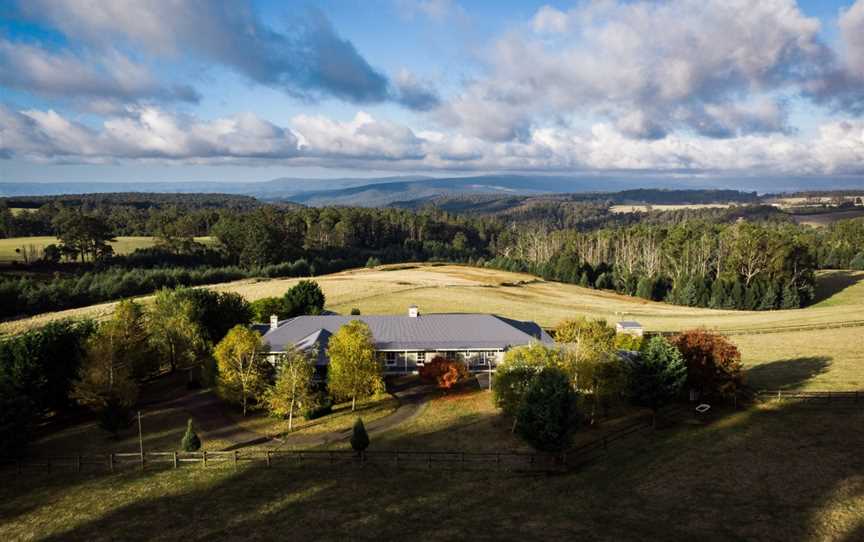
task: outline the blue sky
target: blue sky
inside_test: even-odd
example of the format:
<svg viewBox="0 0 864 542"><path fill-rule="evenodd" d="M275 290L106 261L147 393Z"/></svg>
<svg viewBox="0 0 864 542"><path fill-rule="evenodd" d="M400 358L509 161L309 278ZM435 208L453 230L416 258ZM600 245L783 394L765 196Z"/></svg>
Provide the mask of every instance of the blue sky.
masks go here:
<svg viewBox="0 0 864 542"><path fill-rule="evenodd" d="M603 0L579 2L392 0L296 2L225 0L158 1L108 0L89 6L75 0L15 0L0 5L0 181L105 181L264 180L282 176L315 177L506 172L569 174L619 172L623 175L693 172L708 176L808 175L823 178L864 174L864 1L726 0Z"/></svg>

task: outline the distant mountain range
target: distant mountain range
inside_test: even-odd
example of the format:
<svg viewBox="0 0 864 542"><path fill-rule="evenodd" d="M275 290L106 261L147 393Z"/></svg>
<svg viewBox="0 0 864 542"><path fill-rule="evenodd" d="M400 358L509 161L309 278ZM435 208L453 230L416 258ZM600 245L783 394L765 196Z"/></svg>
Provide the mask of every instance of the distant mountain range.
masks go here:
<svg viewBox="0 0 864 542"><path fill-rule="evenodd" d="M21 196L121 192L198 193L220 193L252 196L265 201L290 201L313 206L333 205L382 206L449 196L487 194L498 195L532 195L601 192L615 192L639 188L656 189L727 189L761 193L812 190L864 189L864 175L827 178L795 177L730 178L693 176L625 175L614 177L597 175L567 176L527 175L481 175L469 177L445 177L404 176L371 178L311 179L307 178L281 178L263 182L104 182L0 183L0 196Z"/></svg>

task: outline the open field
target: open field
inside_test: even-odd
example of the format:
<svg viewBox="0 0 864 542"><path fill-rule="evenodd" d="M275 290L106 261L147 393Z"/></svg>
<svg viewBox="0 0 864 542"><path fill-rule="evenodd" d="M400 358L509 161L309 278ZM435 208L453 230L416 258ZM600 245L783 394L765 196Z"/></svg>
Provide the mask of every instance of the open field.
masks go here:
<svg viewBox="0 0 864 542"><path fill-rule="evenodd" d="M864 384L858 375L863 373L861 351L857 342L864 332L864 327L795 331L796 326L820 326L864 319L864 272L828 271L819 273L818 302L806 309L758 312L700 309L649 301L572 285L542 281L531 275L453 265L417 265L353 270L316 278L327 296L327 309L347 314L355 306L364 314L402 314L412 302L418 304L423 312L489 312L515 318L533 320L545 326L554 326L563 319L580 315L605 319L611 323L623 319L639 320L648 330L675 331L696 327L704 327L733 334L733 340L740 345L747 365L762 365L801 358L830 358L829 369L822 378L812 381L809 386L830 385L832 389L856 389ZM237 292L252 300L268 296L280 296L300 279L248 280L212 286L215 290ZM113 312L113 302L0 324L0 333L14 333L63 317L103 317ZM755 379L753 384L761 387L788 386L793 384L766 375L765 380ZM773 331L762 335L734 334L754 331Z"/></svg>
<svg viewBox="0 0 864 542"><path fill-rule="evenodd" d="M28 472L7 479L0 489L0 538L7 540L184 540L188 539L385 540L410 538L428 540L478 539L497 540L685 540L854 541L864 539L864 430L864 412L781 403L731 414L706 426L681 425L668 430L642 432L611 448L605 459L559 476L543 476L497 473L398 471L388 467L283 466L269 470L259 466L217 467L94 475L53 472Z"/></svg>
<svg viewBox="0 0 864 542"><path fill-rule="evenodd" d="M727 208L737 204L725 203L715 203L711 204L628 204L612 205L609 212L616 213L626 213L656 211L665 211L687 209Z"/></svg>
<svg viewBox="0 0 864 542"><path fill-rule="evenodd" d="M824 227L838 221L864 217L864 208L860 207L855 209L809 214L790 214L791 218L797 223L814 227Z"/></svg>
<svg viewBox="0 0 864 542"><path fill-rule="evenodd" d="M58 238L47 236L37 236L35 237L20 237L0 239L0 262L23 261L21 255L16 253L16 249L22 249L32 247L39 253L48 245L59 243ZM155 238L143 236L120 236L111 244L116 254L128 254L138 249L151 247L155 245ZM212 242L212 237L199 237L196 241L205 243Z"/></svg>

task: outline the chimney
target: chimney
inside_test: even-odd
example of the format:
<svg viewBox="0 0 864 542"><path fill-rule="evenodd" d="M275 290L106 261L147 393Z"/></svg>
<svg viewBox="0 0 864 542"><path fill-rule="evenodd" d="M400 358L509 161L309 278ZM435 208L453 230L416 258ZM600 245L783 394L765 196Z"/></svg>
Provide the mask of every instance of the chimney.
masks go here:
<svg viewBox="0 0 864 542"><path fill-rule="evenodd" d="M408 316L412 318L417 318L419 315L419 310L417 306L415 305L411 305L408 310Z"/></svg>
<svg viewBox="0 0 864 542"><path fill-rule="evenodd" d="M270 316L270 329L272 330L278 328L278 316L274 314Z"/></svg>

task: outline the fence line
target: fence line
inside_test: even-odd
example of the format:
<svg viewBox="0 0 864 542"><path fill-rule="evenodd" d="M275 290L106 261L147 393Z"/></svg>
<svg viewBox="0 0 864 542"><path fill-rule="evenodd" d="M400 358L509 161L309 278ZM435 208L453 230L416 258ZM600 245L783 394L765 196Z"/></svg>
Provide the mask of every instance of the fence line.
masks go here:
<svg viewBox="0 0 864 542"><path fill-rule="evenodd" d="M864 391L808 391L786 390L759 390L753 392L753 396L758 399L763 401L772 400L789 400L822 403L834 403L859 404L864 405Z"/></svg>
<svg viewBox="0 0 864 542"><path fill-rule="evenodd" d="M804 331L809 331L841 328L860 327L864 326L864 320L852 320L848 321L820 324L804 324L780 326L771 328L757 329L709 329L709 331L713 331L727 336L732 335L754 335ZM656 331L646 330L645 335L651 335L672 336L680 334L680 331Z"/></svg>

